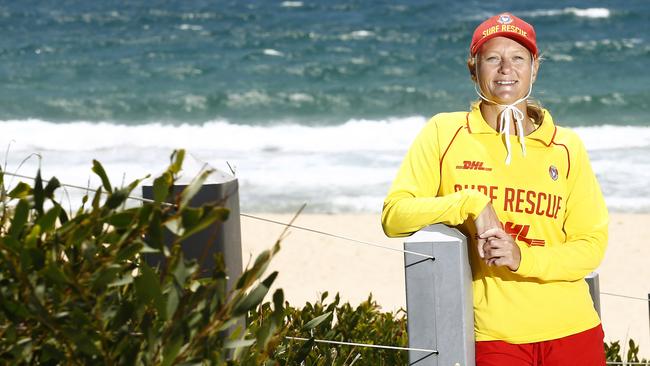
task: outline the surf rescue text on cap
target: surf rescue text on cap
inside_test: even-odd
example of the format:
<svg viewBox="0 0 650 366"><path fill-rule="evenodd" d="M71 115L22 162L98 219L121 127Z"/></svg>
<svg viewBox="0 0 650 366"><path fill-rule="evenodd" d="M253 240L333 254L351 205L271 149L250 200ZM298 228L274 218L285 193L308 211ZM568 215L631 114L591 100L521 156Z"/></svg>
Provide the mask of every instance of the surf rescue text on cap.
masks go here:
<svg viewBox="0 0 650 366"><path fill-rule="evenodd" d="M503 13L492 17L480 24L474 31L470 48L470 52L473 57L476 54L483 43L495 37L506 37L515 40L524 46L536 57L538 53L536 42L536 35L533 26L519 18L509 13Z"/></svg>

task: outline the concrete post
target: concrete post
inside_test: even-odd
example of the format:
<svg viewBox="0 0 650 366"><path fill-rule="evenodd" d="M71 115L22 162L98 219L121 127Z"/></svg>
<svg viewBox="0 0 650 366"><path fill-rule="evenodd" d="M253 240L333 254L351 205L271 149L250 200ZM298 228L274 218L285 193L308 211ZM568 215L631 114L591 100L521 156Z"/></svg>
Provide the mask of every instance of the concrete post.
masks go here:
<svg viewBox="0 0 650 366"><path fill-rule="evenodd" d="M409 347L438 350L438 354L429 354L419 351L409 351L409 365L428 366L475 366L472 278L467 251L467 241L464 235L457 230L441 224L437 224L424 228L405 240L404 246L405 250L433 256L433 260L405 252L405 273L407 302Z"/></svg>
<svg viewBox="0 0 650 366"><path fill-rule="evenodd" d="M183 253L186 258L196 259L201 264L201 272L207 276L215 266L214 253L222 252L228 276L228 289L232 289L236 280L242 273L242 258L240 217L238 187L238 180L234 177L222 172L218 171L211 175L196 195L191 199L189 206L198 207L209 202L223 202L224 206L230 210L228 219L224 222L217 222L204 230L193 235L182 243ZM143 198L153 199L153 186L142 186ZM160 255L149 255L144 257L150 265L157 266L160 261ZM178 194L188 186L185 184L174 185L174 195ZM172 242L172 234L168 232L165 239L168 245Z"/></svg>
<svg viewBox="0 0 650 366"><path fill-rule="evenodd" d="M594 305L594 307L600 318L601 314L600 301L599 279L599 275L595 272L592 272L586 276L585 279L589 287L590 294Z"/></svg>

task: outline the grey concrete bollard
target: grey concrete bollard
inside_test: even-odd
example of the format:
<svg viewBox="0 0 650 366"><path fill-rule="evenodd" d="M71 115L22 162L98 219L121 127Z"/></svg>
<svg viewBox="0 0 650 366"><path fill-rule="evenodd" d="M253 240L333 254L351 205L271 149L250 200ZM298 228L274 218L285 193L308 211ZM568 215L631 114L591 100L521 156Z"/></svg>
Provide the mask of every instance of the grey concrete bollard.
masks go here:
<svg viewBox="0 0 650 366"><path fill-rule="evenodd" d="M211 175L199 191L191 200L189 206L197 207L209 202L223 202L224 207L230 210L228 219L224 222L217 222L204 230L193 235L182 243L183 254L187 258L192 258L202 263L201 270L203 274L208 275L215 265L214 254L218 252L222 252L228 276L228 289L232 289L236 280L242 273L242 258L240 217L238 187L238 181L234 176L218 171ZM153 186L142 186L143 198L153 199ZM160 256L149 255L144 258L149 264L155 266L160 263ZM178 194L188 186L185 184L174 185L174 194ZM168 231L165 240L169 245L172 240L172 234Z"/></svg>
<svg viewBox="0 0 650 366"><path fill-rule="evenodd" d="M432 349L437 350L439 354L430 354L420 351L409 351L409 365L428 366L474 366L475 362L472 281L471 271L467 251L467 241L464 235L457 230L441 224L426 227L406 239L404 246L405 250L433 256L433 260L405 252L405 270L407 305L407 324L410 348Z"/></svg>
<svg viewBox="0 0 650 366"><path fill-rule="evenodd" d="M589 287L590 296L591 296L594 307L600 318L601 314L600 299L599 280L599 276L597 272L592 272L586 276L585 279Z"/></svg>

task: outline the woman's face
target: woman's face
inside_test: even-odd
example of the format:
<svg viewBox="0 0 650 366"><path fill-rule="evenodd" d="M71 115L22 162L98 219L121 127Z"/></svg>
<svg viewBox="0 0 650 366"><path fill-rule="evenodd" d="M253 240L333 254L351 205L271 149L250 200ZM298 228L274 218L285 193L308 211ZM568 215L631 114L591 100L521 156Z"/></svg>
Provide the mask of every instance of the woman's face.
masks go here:
<svg viewBox="0 0 650 366"><path fill-rule="evenodd" d="M503 37L496 37L489 40L482 45L477 55L478 69L478 81L480 89L486 98L499 104L510 104L523 97L529 92L530 82L534 82L538 67L538 61L531 64L532 56L528 49L514 40Z"/></svg>

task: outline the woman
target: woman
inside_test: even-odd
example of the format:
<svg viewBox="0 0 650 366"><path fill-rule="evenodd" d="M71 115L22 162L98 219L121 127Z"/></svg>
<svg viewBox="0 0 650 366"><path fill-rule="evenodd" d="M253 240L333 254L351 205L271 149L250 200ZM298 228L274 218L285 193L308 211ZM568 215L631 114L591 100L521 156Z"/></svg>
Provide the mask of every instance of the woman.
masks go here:
<svg viewBox="0 0 650 366"><path fill-rule="evenodd" d="M497 365L605 365L602 330L599 317L594 309L584 277L600 264L607 244L608 212L583 144L574 132L555 126L550 113L528 99L539 68L539 60L535 31L531 25L507 12L490 18L476 28L470 45L469 71L481 100L473 105L470 112L441 113L431 119L417 137L407 154L384 203L382 222L385 233L390 237L406 236L430 224L441 223L459 228L471 240L470 261L473 277L476 349L476 358L478 366Z"/></svg>

